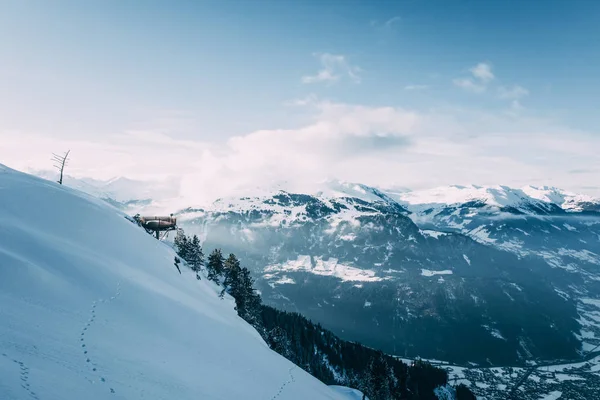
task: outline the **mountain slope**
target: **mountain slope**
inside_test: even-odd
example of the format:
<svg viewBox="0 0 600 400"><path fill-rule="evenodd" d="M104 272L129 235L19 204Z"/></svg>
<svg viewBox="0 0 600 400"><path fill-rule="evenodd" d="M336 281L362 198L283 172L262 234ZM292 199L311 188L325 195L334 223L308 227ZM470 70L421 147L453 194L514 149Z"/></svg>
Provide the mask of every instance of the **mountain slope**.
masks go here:
<svg viewBox="0 0 600 400"><path fill-rule="evenodd" d="M395 200L416 212L430 214L444 207L466 204L475 204L491 209L521 214L541 215L563 214L567 212L598 212L600 208L600 200L591 196L572 193L558 188L526 186L522 188L513 188L505 186L479 186L475 185L465 186L453 185L455 186L439 187L427 190L403 192L391 195Z"/></svg>
<svg viewBox="0 0 600 400"><path fill-rule="evenodd" d="M233 309L231 299L220 300L216 294L217 289L205 279L198 281L186 270L179 274L173 264L174 252L145 233L104 202L62 186L23 174L0 166L0 374L0 394L9 399L162 399L275 399L342 399L341 395L270 350L255 330L238 317Z"/></svg>
<svg viewBox="0 0 600 400"><path fill-rule="evenodd" d="M579 332L576 304L560 295L572 282L564 270L549 271L543 260L523 258L476 241L464 234L422 230L408 217L410 212L386 195L374 189L377 198L367 199L341 195L330 196L279 192L267 196L219 200L206 209L185 209L177 215L186 230L200 234L207 248L222 246L234 250L255 273L266 303L276 307L298 312L320 323L346 340L355 340L392 354L451 360L460 363L474 362L492 364L524 363L529 358L571 358L577 355L580 345L573 333Z"/></svg>
<svg viewBox="0 0 600 400"><path fill-rule="evenodd" d="M600 259L600 200L592 197L570 193L559 189L545 187L537 188L529 186L521 189L504 188L497 190L492 188L464 187L440 188L432 191L416 192L399 196L405 207L412 211L411 217L417 224L432 229L463 234L487 246L515 254L519 258L540 260L545 268L544 277L549 278L557 293L577 306L580 329L573 333L581 341L583 354L595 349L600 343ZM520 197L520 201L501 204L499 200L511 197ZM522 196L513 196L518 192Z"/></svg>

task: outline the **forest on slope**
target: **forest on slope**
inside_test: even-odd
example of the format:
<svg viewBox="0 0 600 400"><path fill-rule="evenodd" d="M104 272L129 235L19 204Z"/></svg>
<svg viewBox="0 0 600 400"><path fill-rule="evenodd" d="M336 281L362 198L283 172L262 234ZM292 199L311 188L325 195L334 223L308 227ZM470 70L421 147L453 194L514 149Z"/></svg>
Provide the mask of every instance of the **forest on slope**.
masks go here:
<svg viewBox="0 0 600 400"><path fill-rule="evenodd" d="M221 249L214 249L208 256L205 262L203 249L197 236L188 236L180 229L174 241L177 253L196 274L197 278L201 279L200 271L205 270L207 278L223 287L221 294L228 293L235 299L237 314L256 329L271 348L326 384L346 386L360 390L371 400L436 400L442 397L442 393L449 393L458 400L474 400L475 396L462 384L455 388L448 386L448 375L446 371L433 366L426 361L418 360L409 365L396 358L360 344L342 340L319 324L315 324L300 314L282 311L263 304L260 295L254 287L254 280L247 268L243 267L235 254L230 254L225 258Z"/></svg>

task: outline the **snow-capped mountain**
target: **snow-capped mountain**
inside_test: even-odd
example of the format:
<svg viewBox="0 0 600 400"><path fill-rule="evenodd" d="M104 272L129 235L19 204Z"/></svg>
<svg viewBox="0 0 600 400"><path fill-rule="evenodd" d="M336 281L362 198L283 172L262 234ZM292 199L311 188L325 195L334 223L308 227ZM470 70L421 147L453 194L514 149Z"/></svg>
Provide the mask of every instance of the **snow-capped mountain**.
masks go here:
<svg viewBox="0 0 600 400"><path fill-rule="evenodd" d="M340 399L357 398L357 392L327 386L268 348L256 330L236 315L231 298L219 299L217 287L206 279L198 281L193 273L184 269L179 274L173 264L175 253L170 247L154 239L125 218L123 214L99 199L54 183L20 173L0 165L0 359L0 398L5 399L138 399Z"/></svg>
<svg viewBox="0 0 600 400"><path fill-rule="evenodd" d="M243 260L252 267L260 279L263 296L274 305L303 313L350 339L359 340L392 353L418 355L442 359L498 363L523 361L531 357L569 358L577 354L579 344L572 334L578 331L576 306L559 295L570 283L564 271L555 271L557 284L546 279L549 270L543 260L524 260L515 255L478 242L463 234L420 229L409 217L409 212L389 195L362 185L352 187L362 198L347 196L345 191L336 190L335 196L323 194L311 195L280 192L270 196L220 200L207 209L186 209L178 214L184 229L201 235L207 248L226 245L244 256ZM458 346L454 336L461 325L467 328L469 340ZM541 317L539 302L555 305ZM553 350L542 348L549 336L555 339ZM492 350L488 353L472 345L476 341ZM519 316L506 313L519 304ZM547 327L535 334L533 325ZM523 325L515 331L515 318ZM424 335L433 324L437 329Z"/></svg>
<svg viewBox="0 0 600 400"><path fill-rule="evenodd" d="M359 341L392 354L447 360L473 367L471 363L490 366L524 366L533 360L570 362L594 355L600 340L600 257L599 200L553 188L456 186L425 191L385 190L358 184L330 181L296 191L284 190L284 186L251 191L252 195L219 199L207 206L185 208L177 213L181 226L189 233L198 233L207 251L217 246L235 252L254 273L266 302L279 308L300 312L346 339ZM485 388L473 388L485 395Z"/></svg>
<svg viewBox="0 0 600 400"><path fill-rule="evenodd" d="M477 205L500 211L524 214L548 214L566 212L583 212L588 211L592 212L600 210L600 200L590 196L571 193L557 188L528 186L518 189L505 186L456 186L440 187L427 190L405 192L394 196L396 200L409 206L412 210L421 215L435 213L436 209L445 208L449 206L471 204Z"/></svg>

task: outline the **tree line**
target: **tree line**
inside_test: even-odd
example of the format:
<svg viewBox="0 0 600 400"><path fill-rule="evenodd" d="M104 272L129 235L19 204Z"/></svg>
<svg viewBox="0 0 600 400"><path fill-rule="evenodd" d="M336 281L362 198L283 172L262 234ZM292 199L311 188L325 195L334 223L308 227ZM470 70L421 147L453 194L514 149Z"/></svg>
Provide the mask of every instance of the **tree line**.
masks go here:
<svg viewBox="0 0 600 400"><path fill-rule="evenodd" d="M203 251L197 236L188 237L180 230L174 241L175 248L178 254L196 274L197 279L201 279L200 272L205 269L206 277L221 287L220 297L227 293L233 297L238 315L254 327L271 348L326 384L344 385L360 390L371 400L437 400L434 389L448 384L448 376L447 372L424 361L418 360L409 365L394 357L356 343L342 340L319 324L315 324L298 313L285 312L263 304L260 296L254 286L255 282L247 268L242 266L238 258L233 254L229 254L226 259L220 249L214 249L205 261ZM466 386L461 384L455 388L457 400L475 400L475 396Z"/></svg>

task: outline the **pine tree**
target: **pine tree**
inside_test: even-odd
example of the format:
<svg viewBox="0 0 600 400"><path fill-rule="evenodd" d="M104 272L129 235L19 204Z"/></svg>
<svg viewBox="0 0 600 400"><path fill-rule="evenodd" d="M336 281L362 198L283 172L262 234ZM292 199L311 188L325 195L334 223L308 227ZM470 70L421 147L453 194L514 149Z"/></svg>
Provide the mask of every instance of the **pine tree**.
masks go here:
<svg viewBox="0 0 600 400"><path fill-rule="evenodd" d="M365 380L363 384L363 391L370 399L387 400L391 399L390 370L384 357L383 353L379 352L374 356L370 360L366 373Z"/></svg>
<svg viewBox="0 0 600 400"><path fill-rule="evenodd" d="M188 240L186 235L185 234L182 230L178 230L176 236L174 240L174 245L176 246L176 250L179 256L183 259L187 261L187 254L189 250Z"/></svg>
<svg viewBox="0 0 600 400"><path fill-rule="evenodd" d="M204 255L197 235L194 235L192 239L187 239L188 247L187 254L188 258L186 260L190 266L192 270L198 274L204 264Z"/></svg>
<svg viewBox="0 0 600 400"><path fill-rule="evenodd" d="M223 275L224 271L224 259L222 253L220 249L214 249L211 253L208 258L208 262L206 266L208 273L208 279L213 281L218 284L221 284L220 279Z"/></svg>
<svg viewBox="0 0 600 400"><path fill-rule="evenodd" d="M462 383L456 387L456 399L459 400L476 400L476 398L474 394L469 390L467 386Z"/></svg>
<svg viewBox="0 0 600 400"><path fill-rule="evenodd" d="M234 254L230 254L224 263L224 283L223 281L224 288L221 294L221 298L225 292L227 292L235 298L237 294L239 297L239 277L241 272L240 263L236 256Z"/></svg>
<svg viewBox="0 0 600 400"><path fill-rule="evenodd" d="M259 295L256 292L253 286L254 284L254 280L251 276L250 271L244 267L240 269L239 282L238 280L239 287L237 291L240 300L236 297L236 302L238 306L238 312L242 318L258 329L260 325L261 300Z"/></svg>
<svg viewBox="0 0 600 400"><path fill-rule="evenodd" d="M277 326L268 332L268 341L269 347L289 360L294 361L294 354L292 350L291 342L288 336L284 330L281 327Z"/></svg>

